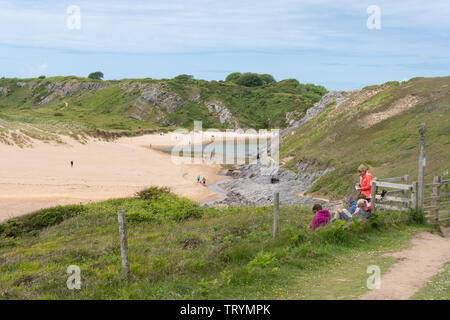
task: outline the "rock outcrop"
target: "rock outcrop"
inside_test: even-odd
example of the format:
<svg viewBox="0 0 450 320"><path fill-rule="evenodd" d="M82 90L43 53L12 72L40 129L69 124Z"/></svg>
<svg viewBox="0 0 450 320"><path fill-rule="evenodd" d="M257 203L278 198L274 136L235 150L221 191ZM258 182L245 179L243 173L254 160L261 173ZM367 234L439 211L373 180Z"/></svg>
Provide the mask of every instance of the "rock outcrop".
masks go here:
<svg viewBox="0 0 450 320"><path fill-rule="evenodd" d="M205 104L211 114L215 114L219 119L220 123L224 123L227 122L231 124L236 128L238 127L238 122L237 120L228 109L224 106L222 102L218 101L212 101L214 102L209 102Z"/></svg>
<svg viewBox="0 0 450 320"><path fill-rule="evenodd" d="M121 89L128 93L139 90L140 94L140 98L155 106L165 109L168 113L172 113L185 106L186 102L172 90L168 87L162 84L156 83L138 83L134 82L132 83L124 83L120 85Z"/></svg>
<svg viewBox="0 0 450 320"><path fill-rule="evenodd" d="M318 170L314 172L309 172L310 163L300 161L297 167L297 174L284 169L280 168L272 175L262 175L264 171L260 163L243 166L238 174L233 174L234 178L220 181L215 188L221 188L221 193L225 195L223 200L215 201L214 204L237 205L246 205L250 204L263 205L269 205L273 203L273 196L274 192L280 192L280 204L291 204L312 205L317 202L324 203L324 201L320 201L309 197L305 197L300 195L310 188L319 177L334 169L328 168L324 170ZM209 202L207 205L213 204Z"/></svg>
<svg viewBox="0 0 450 320"><path fill-rule="evenodd" d="M75 79L67 81L61 81L49 83L46 88L48 93L51 93L47 96L42 98L42 99L38 104L42 105L43 104L50 102L59 97L73 96L77 93L81 94L90 91L95 91L103 89L109 86L110 84L106 82L81 82Z"/></svg>
<svg viewBox="0 0 450 320"><path fill-rule="evenodd" d="M315 103L312 107L308 109L305 115L302 119L295 121L291 119L293 115L297 115L298 117L298 113L292 112L286 114L286 118L289 125L289 127L284 130L280 134L282 137L298 128L318 115L324 111L327 105L334 102L336 106L340 104L353 95L356 92L341 93L343 92L333 92L328 93L323 96L319 102Z"/></svg>

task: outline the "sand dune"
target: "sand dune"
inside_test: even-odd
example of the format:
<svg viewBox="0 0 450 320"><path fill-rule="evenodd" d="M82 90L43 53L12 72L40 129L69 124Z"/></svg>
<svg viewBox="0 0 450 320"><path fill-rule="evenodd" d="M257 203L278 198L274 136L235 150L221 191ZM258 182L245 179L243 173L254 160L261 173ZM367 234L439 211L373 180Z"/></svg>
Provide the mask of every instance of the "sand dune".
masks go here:
<svg viewBox="0 0 450 320"><path fill-rule="evenodd" d="M66 145L53 145L35 141L33 148L22 148L0 144L0 221L12 217L21 215L42 208L73 203L84 203L116 197L132 196L136 191L152 185L168 186L177 194L202 202L210 201L219 198L216 194L207 188L196 183L196 175L205 176L208 184L212 184L226 177L218 175L219 167L215 165L176 165L171 160L171 156L149 147L175 145L169 134L161 136L157 134L130 138L121 138L113 142L93 140L84 145L64 137ZM74 160L74 168L70 166L70 160Z"/></svg>

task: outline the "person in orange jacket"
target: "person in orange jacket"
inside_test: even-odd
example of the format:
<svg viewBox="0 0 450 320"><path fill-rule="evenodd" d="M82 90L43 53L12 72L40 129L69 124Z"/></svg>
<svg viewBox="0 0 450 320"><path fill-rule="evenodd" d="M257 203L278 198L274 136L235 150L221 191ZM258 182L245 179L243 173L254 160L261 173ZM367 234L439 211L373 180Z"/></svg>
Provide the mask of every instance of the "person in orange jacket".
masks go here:
<svg viewBox="0 0 450 320"><path fill-rule="evenodd" d="M372 174L371 174L367 171L367 167L365 165L361 165L358 167L358 171L360 175L360 183L359 181L360 192L366 196L370 203L371 194L371 190Z"/></svg>

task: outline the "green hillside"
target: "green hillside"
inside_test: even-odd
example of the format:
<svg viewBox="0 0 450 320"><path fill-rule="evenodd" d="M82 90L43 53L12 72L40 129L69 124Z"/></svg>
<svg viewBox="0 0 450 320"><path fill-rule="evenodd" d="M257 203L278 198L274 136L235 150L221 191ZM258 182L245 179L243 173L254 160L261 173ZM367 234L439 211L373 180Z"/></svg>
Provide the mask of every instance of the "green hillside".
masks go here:
<svg viewBox="0 0 450 320"><path fill-rule="evenodd" d="M159 80L149 79L126 79L115 81L105 81L76 77L54 77L41 79L0 79L0 135L7 130L22 130L25 136L34 137L41 135L43 139L49 132L83 136L83 134L114 133L137 134L159 129L169 129L178 127L191 128L194 120L202 120L204 128L216 128L221 129L233 127L250 128L270 128L286 126L286 112L295 112L295 117L301 117L326 91L324 87L307 84L301 84L296 80L250 82L228 81L206 81L181 77ZM264 79L269 75L260 75Z"/></svg>
<svg viewBox="0 0 450 320"><path fill-rule="evenodd" d="M437 174L449 177L450 161L450 77L440 78L415 78L403 83L393 82L365 88L338 106L333 103L329 104L324 112L284 139L281 145L281 158L287 159L285 167L294 171L297 163L300 159L315 163L310 169L330 167L335 167L333 171L321 177L310 190L311 193L323 195L333 198L338 198L352 191L354 182L358 181L357 166L362 163L369 165L370 171L377 177L395 177L409 174L412 180L417 179L419 140L419 127L421 123L426 123L426 180L431 181L431 176Z"/></svg>
<svg viewBox="0 0 450 320"><path fill-rule="evenodd" d="M272 207L204 208L189 200L177 197L164 191L153 188L137 197L111 200L83 206L75 205L46 209L0 224L0 299L354 299L366 291L367 265L377 264L383 272L396 260L382 254L405 247L412 233L430 228L405 212L384 212L375 214L368 222L356 221L348 224L338 221L316 231L309 230L312 216L310 208L281 206L280 211L281 234L277 240L272 239ZM117 221L117 209L126 209L131 277L127 282L122 276L120 246ZM65 271L72 264L81 268L81 290L69 290L66 285L69 276ZM421 298L436 294L432 291Z"/></svg>

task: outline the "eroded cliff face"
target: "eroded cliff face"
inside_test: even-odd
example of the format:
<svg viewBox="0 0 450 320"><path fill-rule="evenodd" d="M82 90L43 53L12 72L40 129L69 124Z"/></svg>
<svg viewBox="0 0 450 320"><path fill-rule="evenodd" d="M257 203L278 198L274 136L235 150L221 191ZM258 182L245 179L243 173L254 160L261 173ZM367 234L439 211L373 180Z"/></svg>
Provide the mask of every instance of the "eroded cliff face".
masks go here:
<svg viewBox="0 0 450 320"><path fill-rule="evenodd" d="M169 113L172 113L185 106L186 106L186 102L172 90L167 86L163 84L157 83L142 83L133 82L129 83L121 83L120 88L126 93L130 93L135 91L139 91L139 98L141 101L163 109Z"/></svg>
<svg viewBox="0 0 450 320"><path fill-rule="evenodd" d="M356 90L354 91L344 93L335 91L327 93L323 96L319 102L315 103L312 107L307 110L305 116L301 117L301 114L295 111L286 113L286 122L290 126L281 132L281 136L284 136L292 132L312 119L322 113L325 109L328 104L333 103L337 106L360 91ZM300 118L298 121L294 119Z"/></svg>
<svg viewBox="0 0 450 320"><path fill-rule="evenodd" d="M205 103L205 104L208 109L208 111L216 117L217 117L221 124L226 123L226 122L230 124L235 128L238 128L239 126L238 120L236 119L225 105L220 101L216 100L217 101L213 101Z"/></svg>
<svg viewBox="0 0 450 320"><path fill-rule="evenodd" d="M99 82L81 82L75 79L67 81L54 82L47 85L46 88L48 95L43 95L38 103L40 105L51 102L52 101L59 97L62 98L69 96L73 96L77 94L83 94L88 92L92 92L103 89L109 86L110 84L106 82L105 83ZM30 91L38 87L30 83L29 89Z"/></svg>

